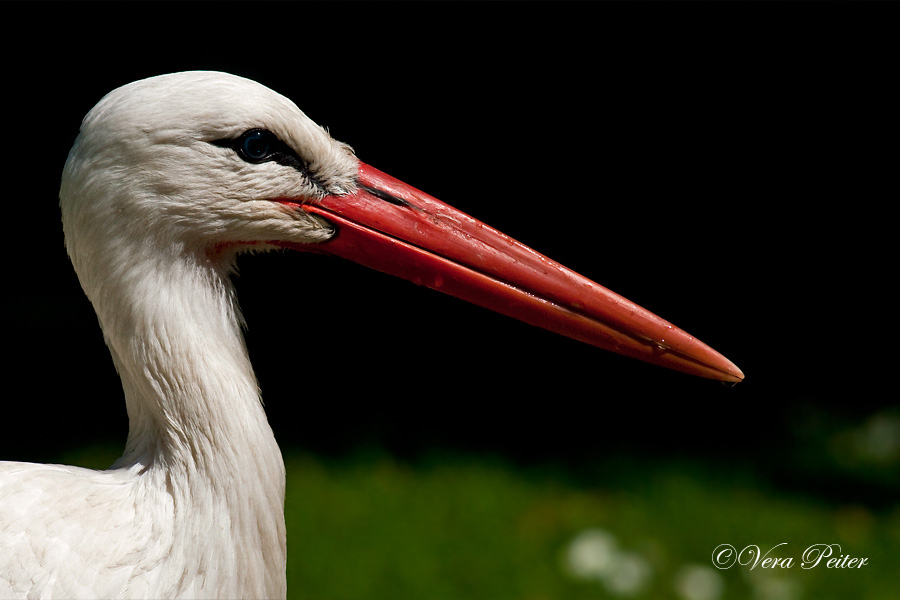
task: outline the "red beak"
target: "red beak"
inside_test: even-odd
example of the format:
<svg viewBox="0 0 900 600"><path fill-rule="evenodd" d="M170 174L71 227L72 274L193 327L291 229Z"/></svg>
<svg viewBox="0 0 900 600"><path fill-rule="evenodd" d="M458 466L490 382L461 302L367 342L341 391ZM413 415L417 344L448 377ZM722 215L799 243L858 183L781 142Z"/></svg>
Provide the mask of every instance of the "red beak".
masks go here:
<svg viewBox="0 0 900 600"><path fill-rule="evenodd" d="M330 241L315 245L283 244L299 250L329 253L448 294L539 327L640 360L698 376L730 382L739 382L745 376L732 362L702 342L645 309L553 261L492 228L422 192L360 162L357 192L347 196L329 196L314 204L303 204L301 208L332 223L337 231Z"/></svg>

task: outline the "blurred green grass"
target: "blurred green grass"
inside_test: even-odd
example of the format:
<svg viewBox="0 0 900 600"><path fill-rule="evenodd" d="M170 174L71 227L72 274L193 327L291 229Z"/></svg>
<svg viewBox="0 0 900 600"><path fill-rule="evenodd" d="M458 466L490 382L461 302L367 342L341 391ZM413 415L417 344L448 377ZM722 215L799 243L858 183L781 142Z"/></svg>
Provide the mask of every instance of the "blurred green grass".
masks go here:
<svg viewBox="0 0 900 600"><path fill-rule="evenodd" d="M611 598L641 598L689 600L751 599L788 600L805 598L889 600L900 595L900 578L895 567L900 548L900 508L876 510L857 505L837 505L812 497L777 493L742 472L718 472L698 463L657 460L610 461L591 474L575 477L563 467L518 467L500 459L468 455L436 454L406 462L374 450L342 458L324 458L293 449L284 452L288 475L286 514L289 539L288 572L289 597L302 600L388 599L521 600ZM728 543L738 550L755 543L763 554L781 542L787 542L769 556L794 557L790 569L713 568L711 556L717 545ZM801 554L810 544L839 543L843 553L869 558L862 569L800 569ZM88 449L64 460L100 469L116 456L113 451Z"/></svg>

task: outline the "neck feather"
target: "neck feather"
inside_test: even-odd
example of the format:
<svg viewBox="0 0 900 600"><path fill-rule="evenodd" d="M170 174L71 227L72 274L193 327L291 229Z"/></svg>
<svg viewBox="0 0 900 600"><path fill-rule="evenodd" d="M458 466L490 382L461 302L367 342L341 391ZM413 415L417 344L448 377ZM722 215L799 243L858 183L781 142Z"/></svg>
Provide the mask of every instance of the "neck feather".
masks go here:
<svg viewBox="0 0 900 600"><path fill-rule="evenodd" d="M186 554L222 554L203 558L217 563L222 572L259 574L265 578L254 582L240 582L241 590L257 589L260 594L283 595L286 548L283 509L285 472L282 457L260 402L258 388L241 331L241 319L228 273L230 261L204 253L154 252L107 270L102 285L92 289L85 285L97 311L124 388L130 425L125 453L114 467L140 466L142 472L157 473L146 481L164 482L166 494L172 498Z"/></svg>

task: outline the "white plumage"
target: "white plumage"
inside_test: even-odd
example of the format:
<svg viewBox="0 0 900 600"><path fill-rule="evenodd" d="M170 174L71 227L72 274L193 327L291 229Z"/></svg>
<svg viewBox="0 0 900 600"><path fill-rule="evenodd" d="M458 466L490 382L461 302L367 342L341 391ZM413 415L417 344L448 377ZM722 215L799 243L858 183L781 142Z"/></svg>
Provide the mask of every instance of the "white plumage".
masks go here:
<svg viewBox="0 0 900 600"><path fill-rule="evenodd" d="M110 93L87 115L64 168L60 196L67 249L84 290L94 306L123 386L130 428L123 456L107 471L12 462L0 463L0 598L278 598L286 596L286 539L283 512L285 477L283 460L260 402L258 386L247 355L230 275L238 251L286 246L302 250L321 249L415 281L525 321L639 359L710 378L739 382L743 375L729 360L666 321L444 204L358 161L347 146L335 141L288 100L255 82L222 73L194 72L162 76L132 83Z"/></svg>
<svg viewBox="0 0 900 600"><path fill-rule="evenodd" d="M357 162L347 147L333 140L285 98L251 81L218 73L182 73L140 81L111 92L87 116L65 167L60 196L67 247L84 289L96 310L125 391L130 428L125 453L110 470L98 472L75 467L3 462L0 471L0 597L43 598L284 597L286 544L283 505L285 475L282 457L260 403L259 392L240 330L240 317L228 275L237 249L273 239L313 242L327 239L332 230L316 218L263 199L278 196L314 198L323 192L298 171L275 163L251 164L208 141L233 138L253 127L266 127L299 149L326 187L338 193L352 186Z"/></svg>

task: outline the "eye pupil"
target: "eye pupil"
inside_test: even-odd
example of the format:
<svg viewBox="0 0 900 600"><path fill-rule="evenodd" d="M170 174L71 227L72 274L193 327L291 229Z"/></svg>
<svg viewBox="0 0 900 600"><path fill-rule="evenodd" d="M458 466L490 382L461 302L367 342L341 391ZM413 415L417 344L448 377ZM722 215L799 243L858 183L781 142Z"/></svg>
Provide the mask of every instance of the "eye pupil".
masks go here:
<svg viewBox="0 0 900 600"><path fill-rule="evenodd" d="M241 149L247 159L256 161L265 159L272 153L272 144L268 132L258 130L245 133L243 138Z"/></svg>

